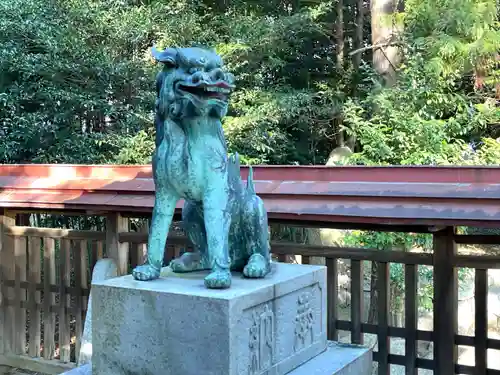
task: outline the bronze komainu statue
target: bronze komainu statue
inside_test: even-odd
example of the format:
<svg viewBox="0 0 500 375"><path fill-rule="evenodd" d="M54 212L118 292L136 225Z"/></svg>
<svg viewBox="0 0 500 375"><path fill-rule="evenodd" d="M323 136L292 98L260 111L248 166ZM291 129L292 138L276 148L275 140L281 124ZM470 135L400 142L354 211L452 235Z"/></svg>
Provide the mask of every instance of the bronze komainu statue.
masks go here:
<svg viewBox="0 0 500 375"><path fill-rule="evenodd" d="M170 265L174 272L188 272L202 270L212 270L204 280L207 288L228 288L231 284L231 270L240 271L248 278L263 278L270 270L270 252L267 215L262 200L255 194L251 167L246 186L242 183L238 155L229 157L221 121L227 112L229 95L234 88L234 77L223 70L222 59L214 52L199 48L169 48L163 51L153 48L153 57L165 65L157 77L156 125L156 147L153 159L153 168L156 196L148 243L147 263L133 269L134 279L146 281L158 278L162 267L164 250L175 207L180 197L185 200L182 215L185 230L195 249L172 261Z"/></svg>

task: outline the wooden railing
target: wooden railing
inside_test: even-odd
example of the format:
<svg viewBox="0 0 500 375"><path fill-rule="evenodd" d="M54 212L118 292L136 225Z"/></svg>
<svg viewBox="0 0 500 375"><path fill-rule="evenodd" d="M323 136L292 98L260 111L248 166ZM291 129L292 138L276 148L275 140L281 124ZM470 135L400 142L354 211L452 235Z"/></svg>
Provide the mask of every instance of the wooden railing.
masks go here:
<svg viewBox="0 0 500 375"><path fill-rule="evenodd" d="M487 269L500 268L500 256L457 255L457 244L500 243L500 236L469 236L457 235L452 227L433 228L433 253L419 253L305 245L277 242L272 243L272 253L281 261L286 261L290 255L302 255L302 263L309 263L310 257L325 257L328 279L328 339L339 340L339 331L349 331L351 343L363 344L363 334L377 335L377 349L374 353L374 359L378 364L378 374L389 374L391 365L404 366L406 375L417 375L419 369L433 370L435 375L468 374L500 374L499 370L487 369L487 349L500 349L500 340L488 339L487 324ZM131 267L142 262L147 233L129 232L129 220L116 213L107 216L106 231L80 231L64 229L21 227L15 225L15 213L5 212L0 221L0 272L0 364L45 373L55 374L74 366L79 348L87 304L91 271L96 261L105 256L115 259L122 274L128 273ZM457 334L458 268L470 268L475 270L475 325L474 336L465 336ZM433 266L433 331L419 330L417 322L417 276L419 266ZM389 316L390 287L389 263L404 264L404 327L391 326ZM377 262L377 324L365 323L363 317L363 261ZM350 320L340 320L339 315L338 261L346 259L350 261ZM475 347L475 366L457 365L457 345ZM186 239L178 236L170 236L167 258L175 256L187 248ZM433 359L420 359L417 354L418 341L433 342ZM390 337L405 338L404 354L390 354Z"/></svg>

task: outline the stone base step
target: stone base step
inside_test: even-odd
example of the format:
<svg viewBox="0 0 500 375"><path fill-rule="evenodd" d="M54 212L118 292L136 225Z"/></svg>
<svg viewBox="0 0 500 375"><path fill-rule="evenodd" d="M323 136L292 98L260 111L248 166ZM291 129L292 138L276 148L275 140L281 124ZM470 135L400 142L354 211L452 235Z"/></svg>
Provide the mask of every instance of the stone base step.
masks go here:
<svg viewBox="0 0 500 375"><path fill-rule="evenodd" d="M288 373L287 375L370 375L372 371L372 350L364 347L338 343L330 341L328 344L327 350ZM61 375L92 375L92 368L91 364L86 364ZM200 375L203 375L203 371L200 369Z"/></svg>

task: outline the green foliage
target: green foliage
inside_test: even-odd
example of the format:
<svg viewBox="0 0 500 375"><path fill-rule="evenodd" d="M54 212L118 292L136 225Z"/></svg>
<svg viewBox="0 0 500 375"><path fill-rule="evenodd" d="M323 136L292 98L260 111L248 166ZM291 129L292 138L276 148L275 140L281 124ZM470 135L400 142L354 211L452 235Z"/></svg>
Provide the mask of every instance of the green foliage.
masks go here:
<svg viewBox="0 0 500 375"><path fill-rule="evenodd" d="M116 161L120 164L150 164L155 147L155 143L150 134L143 130L140 130L136 135L124 139L120 152L117 156Z"/></svg>
<svg viewBox="0 0 500 375"><path fill-rule="evenodd" d="M350 129L357 135L360 145L360 151L353 156L353 162L361 160L368 164L433 164L437 165L450 164L498 164L498 142L488 137L489 125L500 121L500 110L490 101L483 101L480 95L464 95L459 91L458 82L451 81L441 76L432 76L425 72L427 62L422 54L415 52L409 60L402 66L398 82L395 86L374 91L363 100L349 99L345 107L345 117ZM470 154L470 143L481 142L481 147Z"/></svg>
<svg viewBox="0 0 500 375"><path fill-rule="evenodd" d="M238 90L234 96L225 126L231 151L239 151L245 161L256 163L305 164L324 161L331 147L332 120L341 110L340 93L331 89L337 77L333 69L331 38L326 32L333 13L325 1L311 8L297 8L294 2L270 6L269 2L251 4L239 1L219 3L188 0L169 2L160 1L74 0L6 0L0 3L0 115L3 142L0 146L0 162L142 163L150 160L154 96L154 75L158 68L149 57L149 47L155 43L161 46L184 46L198 44L214 47L225 59L228 67L238 78Z"/></svg>
<svg viewBox="0 0 500 375"><path fill-rule="evenodd" d="M237 78L237 87L224 125L231 152L239 151L245 163L296 164L324 163L330 151L335 147L340 118L346 132L357 140L351 163L380 164L494 164L498 162L497 130L500 114L491 91L498 74L495 58L500 40L494 2L490 0L411 0L406 3L403 63L396 86L380 88L367 60L354 72L347 57L342 70L336 69L334 28L336 2L332 0L310 2L284 1L224 1L178 0L173 2L100 0L5 0L0 3L0 130L3 141L0 145L0 162L140 163L149 161L153 136L154 75L158 68L149 57L149 46L184 46L196 44L214 47ZM354 1L346 1L344 13L346 48L351 48L355 31ZM480 71L484 84L481 90L474 89L471 77ZM368 18L363 39L370 43Z"/></svg>
<svg viewBox="0 0 500 375"><path fill-rule="evenodd" d="M500 122L500 111L493 97L493 78L498 76L498 67L494 64L500 45L500 34L496 17L495 1L489 0L459 0L417 1L411 0L406 2L405 33L401 36L404 58L399 70L396 85L382 88L376 84L366 97L349 98L344 108L347 130L355 134L359 142L358 151L352 158L351 162L370 164L499 164L498 143L493 138L497 137L492 126ZM485 80L485 87L480 90L473 87L473 78L479 79L481 74Z"/></svg>
<svg viewBox="0 0 500 375"><path fill-rule="evenodd" d="M349 234L344 237L344 242L346 246L358 246L381 250L396 249L403 251L408 251L413 248L419 247L424 251L428 251L432 249L432 236L428 234L413 233L385 232L361 231L350 231Z"/></svg>
<svg viewBox="0 0 500 375"><path fill-rule="evenodd" d="M408 0L406 6L411 10L406 17L407 36L416 47L423 50L428 60L427 70L447 77L456 78L457 74L470 72L480 64L487 64L491 67L500 45L500 35L498 31L497 4L492 0L448 0L430 1Z"/></svg>
<svg viewBox="0 0 500 375"><path fill-rule="evenodd" d="M119 36L113 38L111 27L100 22L105 10L101 4L75 1L8 0L0 2L0 110L1 131L3 141L0 145L0 161L5 162L35 162L104 163L113 161L121 146L119 134L134 133L150 122L150 109L154 99L151 88L152 75L145 70L144 62L130 57L122 59L124 51L119 54L107 44L111 38L120 49Z"/></svg>

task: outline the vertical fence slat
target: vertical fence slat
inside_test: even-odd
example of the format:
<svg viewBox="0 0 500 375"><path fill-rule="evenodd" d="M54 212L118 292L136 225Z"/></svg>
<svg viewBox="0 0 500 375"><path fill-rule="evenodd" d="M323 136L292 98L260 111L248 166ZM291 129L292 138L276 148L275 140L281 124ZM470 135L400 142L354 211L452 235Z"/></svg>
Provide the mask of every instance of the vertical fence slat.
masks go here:
<svg viewBox="0 0 500 375"><path fill-rule="evenodd" d="M40 308L40 293L37 289L37 285L41 282L41 237L28 237L29 255L29 304L30 308L29 313L29 343L28 354L32 357L38 357L40 353L41 323Z"/></svg>
<svg viewBox="0 0 500 375"><path fill-rule="evenodd" d="M338 341L338 332L336 328L336 323L338 319L338 265L337 258L326 258L327 274L327 317L328 321L327 326L327 336L329 340Z"/></svg>
<svg viewBox="0 0 500 375"><path fill-rule="evenodd" d="M164 262L165 264L169 264L169 262L175 258L175 247L171 245L167 245L169 244L167 243L165 248L164 257Z"/></svg>
<svg viewBox="0 0 500 375"><path fill-rule="evenodd" d="M405 375L417 375L418 371L416 367L417 351L417 340L416 331L418 326L417 303L417 285L418 281L417 266L412 264L407 264L405 267L405 342Z"/></svg>
<svg viewBox="0 0 500 375"><path fill-rule="evenodd" d="M82 241L81 276L81 285L82 289L88 291L89 287L90 287L88 282L89 278L89 260L88 245L88 241ZM82 297L82 317L85 318L85 313L87 309L88 300L88 292L86 297Z"/></svg>
<svg viewBox="0 0 500 375"><path fill-rule="evenodd" d="M454 230L451 226L433 234L434 266L433 272L434 284L434 309L433 313L434 341L434 358L436 366L435 374L444 375L454 375L458 354L457 348L455 344L455 335L457 331L458 321L457 313L458 311L458 286L457 271L453 265L453 261L456 254L456 244L454 240Z"/></svg>
<svg viewBox="0 0 500 375"><path fill-rule="evenodd" d="M97 244L97 260L100 260L104 258L104 245L102 241L97 241L96 246Z"/></svg>
<svg viewBox="0 0 500 375"><path fill-rule="evenodd" d="M5 332L6 324L5 317L6 313L5 309L6 301L6 291L4 290L4 286L6 278L4 275L4 268L3 264L5 256L4 241L6 237L4 233L5 229L4 228L4 213L2 209L0 212L0 338L0 354L5 353L5 344L7 337Z"/></svg>
<svg viewBox="0 0 500 375"><path fill-rule="evenodd" d="M70 249L70 244L69 240L63 239L60 242L60 260L59 264L60 268L59 297L59 338L60 360L63 362L70 362L70 335L69 312L67 308L67 298L66 287L70 285L70 270L68 266Z"/></svg>
<svg viewBox="0 0 500 375"><path fill-rule="evenodd" d="M147 244L145 243L139 243L141 244L137 244L137 260L138 264L142 264L145 262L147 253ZM148 221L140 228L140 232L145 233L149 233L149 229L150 229L149 225L149 221Z"/></svg>
<svg viewBox="0 0 500 375"><path fill-rule="evenodd" d="M91 273L97 261L97 241L90 241L90 245L89 262L89 269Z"/></svg>
<svg viewBox="0 0 500 375"><path fill-rule="evenodd" d="M176 245L174 246L175 258L176 258L180 257L183 251L184 246L180 245Z"/></svg>
<svg viewBox="0 0 500 375"><path fill-rule="evenodd" d="M476 269L475 272L475 365L477 374L486 374L487 370L487 299L488 285L487 270L483 269Z"/></svg>
<svg viewBox="0 0 500 375"><path fill-rule="evenodd" d="M7 353L13 351L15 330L14 321L15 315L14 306L6 303L7 299L12 303L14 299L14 291L6 285L4 281L11 281L15 279L14 268L14 247L13 238L5 234L6 229L15 225L15 215L9 213L1 210L0 215L0 302L0 334L2 338L0 341L0 353Z"/></svg>
<svg viewBox="0 0 500 375"><path fill-rule="evenodd" d="M117 264L119 275L124 275L128 273L129 249L129 242L119 242L119 233L128 232L129 228L128 226L129 222L127 218L123 217L118 213L112 213L107 216L106 225L106 244L107 256L113 259Z"/></svg>
<svg viewBox="0 0 500 375"><path fill-rule="evenodd" d="M46 359L53 359L55 351L55 314L52 310L55 303L55 295L51 290L51 286L55 286L56 282L55 251L55 240L52 238L44 238L44 295L43 312L44 316L43 345L43 357Z"/></svg>
<svg viewBox="0 0 500 375"><path fill-rule="evenodd" d="M90 270L88 277L91 278L92 271L94 267L98 260L103 259L104 256L103 251L103 242L101 241L92 241L91 243L90 262L90 266L89 272Z"/></svg>
<svg viewBox="0 0 500 375"><path fill-rule="evenodd" d="M84 240L79 240L76 245L73 260L74 260L75 288L76 292L74 297L75 303L74 307L75 325L75 354L77 361L79 355L81 342L81 338L83 330L83 288L86 288L86 284L82 286L83 281L87 278L83 276L86 271L85 265L87 261L86 256L87 242Z"/></svg>
<svg viewBox="0 0 500 375"><path fill-rule="evenodd" d="M26 354L26 309L22 305L26 300L27 289L21 288L21 282L26 282L27 244L26 237L16 237L14 240L15 264L15 322L16 320L15 329L16 342L15 349L15 354Z"/></svg>
<svg viewBox="0 0 500 375"><path fill-rule="evenodd" d="M285 254L279 254L278 257L278 261L283 263L287 263L288 256Z"/></svg>
<svg viewBox="0 0 500 375"><path fill-rule="evenodd" d="M357 344L363 344L363 337L361 329L362 316L363 308L363 278L362 265L361 261L357 260L352 260L351 263L351 318L352 324L351 339L352 343Z"/></svg>
<svg viewBox="0 0 500 375"><path fill-rule="evenodd" d="M389 327L389 304L390 300L389 287L389 263L383 262L378 264L377 270L378 308L378 324L377 328L378 344L378 375L386 375L390 374L389 357L390 346Z"/></svg>
<svg viewBox="0 0 500 375"><path fill-rule="evenodd" d="M136 243L131 243L130 246L130 265L132 269L139 265L143 263L139 255L139 247L140 245Z"/></svg>

